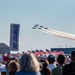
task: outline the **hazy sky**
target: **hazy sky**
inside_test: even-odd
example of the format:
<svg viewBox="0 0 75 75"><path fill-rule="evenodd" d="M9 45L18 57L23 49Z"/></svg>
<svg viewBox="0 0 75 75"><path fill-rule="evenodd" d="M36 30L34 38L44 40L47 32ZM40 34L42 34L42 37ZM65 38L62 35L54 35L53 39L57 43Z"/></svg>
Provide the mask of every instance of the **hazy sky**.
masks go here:
<svg viewBox="0 0 75 75"><path fill-rule="evenodd" d="M60 44L62 46L60 47L65 47L66 44L69 48L71 44L74 48L75 46L75 40L73 40L62 38L48 34L41 32L37 30L33 30L32 27L36 24L43 25L45 27L51 28L57 30L67 32L74 34L75 34L75 0L0 0L0 42L2 43L6 43L9 47L10 39L10 23L18 23L20 24L20 28L19 45L19 50L22 51L32 50L33 48L33 50L38 49L43 49L45 50L46 48L49 49L52 47L59 47Z"/></svg>

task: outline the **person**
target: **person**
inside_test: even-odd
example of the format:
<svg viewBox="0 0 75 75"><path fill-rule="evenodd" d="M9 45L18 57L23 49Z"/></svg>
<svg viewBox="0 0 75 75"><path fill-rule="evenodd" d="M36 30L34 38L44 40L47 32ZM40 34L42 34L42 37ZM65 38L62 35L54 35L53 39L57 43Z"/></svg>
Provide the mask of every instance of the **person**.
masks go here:
<svg viewBox="0 0 75 75"><path fill-rule="evenodd" d="M49 65L48 66L51 71L52 71L52 69L56 67L55 60L56 59L54 54L50 54L47 59L49 63Z"/></svg>
<svg viewBox="0 0 75 75"><path fill-rule="evenodd" d="M49 68L48 69L48 64L49 64L47 60L45 58L44 60L40 60L40 62L41 62L43 66L40 72L41 72L42 75L51 75L51 72Z"/></svg>
<svg viewBox="0 0 75 75"><path fill-rule="evenodd" d="M13 60L11 61L10 62L8 66L9 75L15 75L16 72L19 71L19 67L20 69L18 62L17 62Z"/></svg>
<svg viewBox="0 0 75 75"><path fill-rule="evenodd" d="M18 58L17 57L14 57L11 59L15 61L18 62Z"/></svg>
<svg viewBox="0 0 75 75"><path fill-rule="evenodd" d="M8 57L8 60L5 65L6 65L6 75L9 75L8 66L11 60L12 60L11 56L9 59Z"/></svg>
<svg viewBox="0 0 75 75"><path fill-rule="evenodd" d="M6 65L6 75L9 75L9 72L8 67L10 63L12 60L18 63L18 61L17 57L15 58L10 57L7 62Z"/></svg>
<svg viewBox="0 0 75 75"><path fill-rule="evenodd" d="M52 70L52 75L62 75L62 70L65 63L65 56L61 54L60 55L59 54L57 58L58 66L53 69Z"/></svg>
<svg viewBox="0 0 75 75"><path fill-rule="evenodd" d="M75 49L73 52L72 50L71 57L71 62L63 67L63 70L62 75L75 75Z"/></svg>
<svg viewBox="0 0 75 75"><path fill-rule="evenodd" d="M20 71L15 74L16 75L40 75L42 74L38 71L40 71L40 67L39 63L36 58L32 53L27 53L23 54L20 60Z"/></svg>
<svg viewBox="0 0 75 75"><path fill-rule="evenodd" d="M0 69L1 75L6 75L6 69L4 64L0 63Z"/></svg>

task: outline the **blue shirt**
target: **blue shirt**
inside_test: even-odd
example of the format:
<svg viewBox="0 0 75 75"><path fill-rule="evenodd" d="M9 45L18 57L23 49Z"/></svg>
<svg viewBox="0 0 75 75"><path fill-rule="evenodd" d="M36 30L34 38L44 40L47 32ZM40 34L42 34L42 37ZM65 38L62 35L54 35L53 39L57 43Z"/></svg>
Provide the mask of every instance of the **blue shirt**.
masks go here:
<svg viewBox="0 0 75 75"><path fill-rule="evenodd" d="M41 75L41 73L39 72L27 72L23 70L22 70L18 72L14 75Z"/></svg>

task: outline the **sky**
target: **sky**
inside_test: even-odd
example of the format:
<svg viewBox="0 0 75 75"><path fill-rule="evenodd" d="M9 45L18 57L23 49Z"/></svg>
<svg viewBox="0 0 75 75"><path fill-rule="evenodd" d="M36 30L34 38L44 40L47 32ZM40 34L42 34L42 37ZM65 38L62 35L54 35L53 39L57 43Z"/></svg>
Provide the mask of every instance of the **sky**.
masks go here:
<svg viewBox="0 0 75 75"><path fill-rule="evenodd" d="M37 30L38 29L33 30L32 27L36 24L38 24L48 28L50 28L61 31L69 33L75 34L75 0L0 0L0 43L4 43L8 45L9 47L10 39L10 24L12 23L16 23L20 24L20 28L19 41L19 49L20 53L22 51L32 50L41 49L45 50L46 48L49 49L55 47L59 47L60 44L60 47L66 47L67 44L67 47L70 47L71 44L71 47L75 47L75 40L68 39L62 38L48 34L42 32Z"/></svg>

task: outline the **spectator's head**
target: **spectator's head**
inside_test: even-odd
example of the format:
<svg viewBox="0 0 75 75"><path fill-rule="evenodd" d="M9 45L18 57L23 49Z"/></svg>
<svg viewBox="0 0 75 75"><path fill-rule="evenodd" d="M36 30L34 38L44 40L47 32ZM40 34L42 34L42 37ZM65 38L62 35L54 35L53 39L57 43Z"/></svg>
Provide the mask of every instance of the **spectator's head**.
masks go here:
<svg viewBox="0 0 75 75"><path fill-rule="evenodd" d="M11 59L15 61L18 62L18 59L19 58L15 57Z"/></svg>
<svg viewBox="0 0 75 75"><path fill-rule="evenodd" d="M8 63L8 68L9 72L17 72L19 70L19 66L18 62L16 62L12 60L13 61L10 61L9 65Z"/></svg>
<svg viewBox="0 0 75 75"><path fill-rule="evenodd" d="M21 70L30 71L28 72L32 71L30 72L35 71L39 71L40 70L40 66L39 63L35 57L32 53L24 53L26 54L22 55L20 62L20 63Z"/></svg>
<svg viewBox="0 0 75 75"><path fill-rule="evenodd" d="M72 50L71 57L71 61L74 62L75 62L75 49L73 52Z"/></svg>
<svg viewBox="0 0 75 75"><path fill-rule="evenodd" d="M55 55L54 54L50 54L48 57L48 60L49 64L53 64L55 61Z"/></svg>
<svg viewBox="0 0 75 75"><path fill-rule="evenodd" d="M62 66L65 62L65 56L61 54L59 56L58 54L57 60L58 64L62 64Z"/></svg>
<svg viewBox="0 0 75 75"><path fill-rule="evenodd" d="M47 68L49 63L48 62L47 60L40 60L41 64L42 62L43 68Z"/></svg>

